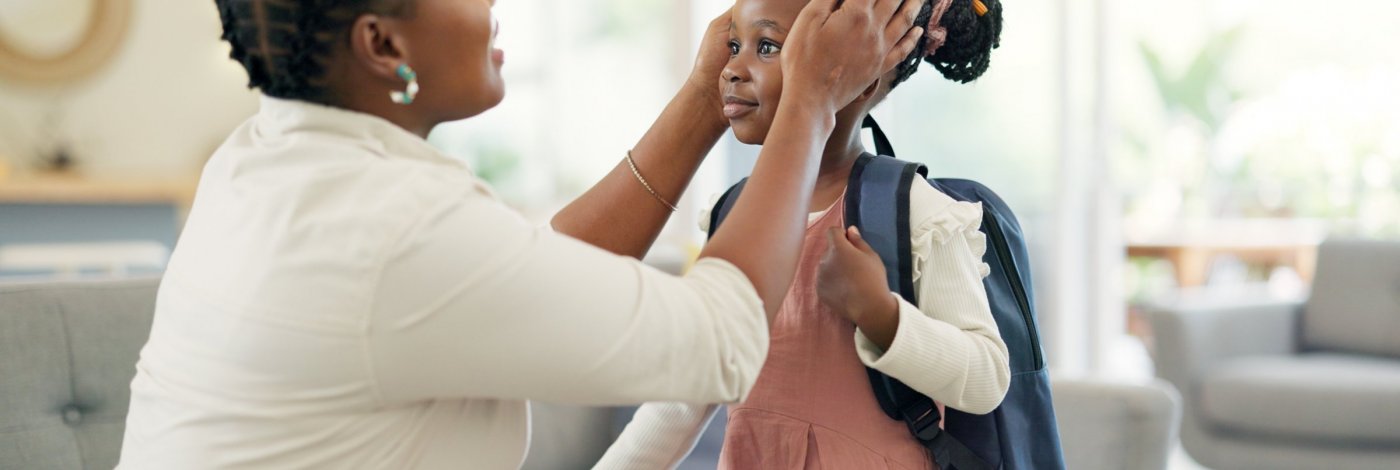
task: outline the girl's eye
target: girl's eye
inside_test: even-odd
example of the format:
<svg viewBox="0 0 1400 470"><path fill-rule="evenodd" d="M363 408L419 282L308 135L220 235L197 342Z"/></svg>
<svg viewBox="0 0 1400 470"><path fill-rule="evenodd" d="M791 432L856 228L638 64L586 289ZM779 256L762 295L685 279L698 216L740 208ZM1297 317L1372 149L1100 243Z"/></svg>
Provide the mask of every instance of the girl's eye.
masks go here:
<svg viewBox="0 0 1400 470"><path fill-rule="evenodd" d="M731 56L735 56L739 54L740 48L740 44L736 41L729 41L729 48Z"/></svg>
<svg viewBox="0 0 1400 470"><path fill-rule="evenodd" d="M759 44L758 51L759 55L768 56L778 54L782 48L775 43L765 40Z"/></svg>

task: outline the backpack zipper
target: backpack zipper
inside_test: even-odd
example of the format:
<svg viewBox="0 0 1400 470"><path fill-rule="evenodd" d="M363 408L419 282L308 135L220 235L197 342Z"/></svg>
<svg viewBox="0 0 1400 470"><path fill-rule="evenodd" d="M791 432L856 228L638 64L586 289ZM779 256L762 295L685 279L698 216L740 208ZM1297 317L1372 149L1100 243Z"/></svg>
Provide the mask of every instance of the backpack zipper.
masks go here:
<svg viewBox="0 0 1400 470"><path fill-rule="evenodd" d="M1033 359L1035 370L1043 368L1043 358L1037 331L1030 313L1029 301L1014 262L1006 247L1006 239L1000 227L999 221L991 211L984 208L984 219L990 219L987 224L989 235L993 240L994 250L1003 266L1013 268L1002 270L1010 283L1028 332L1031 336ZM1018 275L1007 274L1014 272Z"/></svg>

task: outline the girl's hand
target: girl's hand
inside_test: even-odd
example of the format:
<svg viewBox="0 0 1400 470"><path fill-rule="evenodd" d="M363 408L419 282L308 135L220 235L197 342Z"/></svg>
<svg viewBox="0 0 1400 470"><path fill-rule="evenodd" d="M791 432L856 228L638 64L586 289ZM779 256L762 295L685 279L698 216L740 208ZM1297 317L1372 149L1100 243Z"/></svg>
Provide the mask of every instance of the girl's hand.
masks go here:
<svg viewBox="0 0 1400 470"><path fill-rule="evenodd" d="M879 78L908 56L924 32L913 24L923 0L812 0L800 13L789 33L781 54L784 88L780 102L799 101L816 106L821 110L833 114L853 101Z"/></svg>
<svg viewBox="0 0 1400 470"><path fill-rule="evenodd" d="M874 341L882 343L876 336L884 336L884 330L890 323L897 323L898 303L889 289L883 264L878 255L863 239L855 227L844 230L833 228L827 231L827 246L820 264L817 281L819 299L839 314L855 323ZM892 329L887 336L893 339ZM886 341L882 346L889 347Z"/></svg>

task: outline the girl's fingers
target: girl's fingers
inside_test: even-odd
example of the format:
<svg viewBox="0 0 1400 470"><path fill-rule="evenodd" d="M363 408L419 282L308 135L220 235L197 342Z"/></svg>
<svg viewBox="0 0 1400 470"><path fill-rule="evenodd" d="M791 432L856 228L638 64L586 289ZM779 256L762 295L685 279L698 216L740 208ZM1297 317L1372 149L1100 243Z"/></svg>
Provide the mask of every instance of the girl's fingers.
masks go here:
<svg viewBox="0 0 1400 470"><path fill-rule="evenodd" d="M865 254L878 256L873 249L863 238L859 231L859 229L853 226L847 230L847 237L854 248Z"/></svg>

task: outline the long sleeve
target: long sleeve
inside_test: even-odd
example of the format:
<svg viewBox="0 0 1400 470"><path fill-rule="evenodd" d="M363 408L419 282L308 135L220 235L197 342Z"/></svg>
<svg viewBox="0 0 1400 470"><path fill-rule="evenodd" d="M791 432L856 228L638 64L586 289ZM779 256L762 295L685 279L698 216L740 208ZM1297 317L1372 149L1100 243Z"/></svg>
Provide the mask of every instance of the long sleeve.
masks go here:
<svg viewBox="0 0 1400 470"><path fill-rule="evenodd" d="M701 405L665 402L652 402L641 406L623 432L594 467L599 470L649 470L674 468L689 454L712 419L719 409L719 404Z"/></svg>
<svg viewBox="0 0 1400 470"><path fill-rule="evenodd" d="M1008 352L991 312L982 280L990 269L981 261L986 249L986 239L979 230L982 213L980 205L954 201L917 179L911 195L911 214L917 225L912 228L918 307L899 298L899 322L896 335L888 351L883 351L857 330L856 337L857 352L864 363L955 409L977 414L989 413L1000 404L1009 386Z"/></svg>
<svg viewBox="0 0 1400 470"><path fill-rule="evenodd" d="M641 406L616 440L593 468L599 470L639 470L672 469L681 463L692 450L720 407L716 404L700 405L675 402L649 402ZM698 217L701 232L709 232L710 210L720 199L721 193L712 194L709 202Z"/></svg>
<svg viewBox="0 0 1400 470"><path fill-rule="evenodd" d="M761 301L748 279L730 263L714 258L701 260L688 275L678 278L529 223L488 195L470 194L429 211L385 263L369 326L367 354L382 401L391 403L447 397L534 399L583 404L635 404L648 401L733 402L744 398L755 380L767 352L767 329Z"/></svg>

